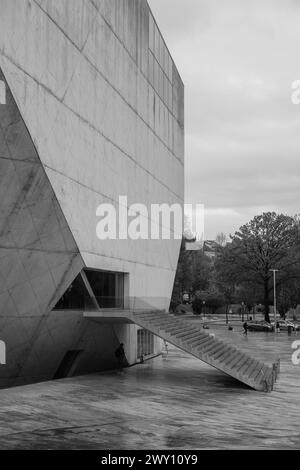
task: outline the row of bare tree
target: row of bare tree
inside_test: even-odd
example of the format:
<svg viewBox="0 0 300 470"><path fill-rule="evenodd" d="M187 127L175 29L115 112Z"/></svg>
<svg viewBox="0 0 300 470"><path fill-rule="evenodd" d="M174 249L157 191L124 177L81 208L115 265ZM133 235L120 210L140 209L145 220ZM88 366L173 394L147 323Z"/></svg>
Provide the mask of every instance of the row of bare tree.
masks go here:
<svg viewBox="0 0 300 470"><path fill-rule="evenodd" d="M186 251L184 241L181 249L172 297L173 303L179 302L183 291L195 294L205 291L222 299L224 304L239 302L243 301L249 307L259 303L263 303L266 321L270 322L269 307L273 302L273 276L272 269L277 269L276 284L277 300L280 313L284 313L291 307L300 302L300 223L298 215L293 217L273 212L268 212L257 216L243 226L227 241L223 234L219 234L216 240L218 248L213 262L205 256L203 252Z"/></svg>

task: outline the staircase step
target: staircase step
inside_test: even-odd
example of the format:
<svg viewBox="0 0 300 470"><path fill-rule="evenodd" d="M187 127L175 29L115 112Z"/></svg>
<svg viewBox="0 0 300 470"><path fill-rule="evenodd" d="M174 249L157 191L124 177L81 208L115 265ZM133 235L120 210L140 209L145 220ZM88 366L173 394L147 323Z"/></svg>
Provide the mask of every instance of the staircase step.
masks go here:
<svg viewBox="0 0 300 470"><path fill-rule="evenodd" d="M214 339L212 338L209 339L211 340L197 347L197 349L202 355L206 354L207 351L212 349L214 347L215 343Z"/></svg>
<svg viewBox="0 0 300 470"><path fill-rule="evenodd" d="M214 360L221 354L228 350L228 345L221 343L218 347L214 348L216 349L210 353L209 356L212 360Z"/></svg>
<svg viewBox="0 0 300 470"><path fill-rule="evenodd" d="M254 380L257 376L259 372L262 368L263 367L263 363L260 361L256 361L258 362L256 366L251 372L250 374L249 372L249 378L250 380Z"/></svg>
<svg viewBox="0 0 300 470"><path fill-rule="evenodd" d="M185 327L187 328L180 326L176 325L178 326L174 326L165 328L165 331L170 334L170 333L174 334L183 332L184 329L190 329L190 327Z"/></svg>
<svg viewBox="0 0 300 470"><path fill-rule="evenodd" d="M169 330L181 328L183 328L186 326L183 324L174 324L174 321L172 320L155 320L150 324L161 326L159 327L167 329Z"/></svg>
<svg viewBox="0 0 300 470"><path fill-rule="evenodd" d="M210 359L211 355L215 352L218 352L222 347L223 349L224 344L219 341L215 340L214 341L211 345L211 346L207 348L205 352L205 356L208 356Z"/></svg>
<svg viewBox="0 0 300 470"><path fill-rule="evenodd" d="M254 359L249 356L248 356L246 360L244 362L240 363L238 367L236 369L237 374L244 375L247 369L253 365Z"/></svg>
<svg viewBox="0 0 300 470"><path fill-rule="evenodd" d="M226 351L218 357L217 356L217 360L221 363L225 365L228 360L230 361L233 357L233 355L237 352L236 348L230 345L229 346L229 347L227 351Z"/></svg>
<svg viewBox="0 0 300 470"><path fill-rule="evenodd" d="M251 381L251 375L254 370L258 367L259 363L259 361L254 359L252 363L248 368L248 369L243 372L243 375L247 377L249 381L250 379Z"/></svg>
<svg viewBox="0 0 300 470"><path fill-rule="evenodd" d="M239 363L245 359L246 355L243 353L239 351L238 350L234 357L227 365L228 368L232 370L233 369L238 366Z"/></svg>
<svg viewBox="0 0 300 470"><path fill-rule="evenodd" d="M211 337L208 335L206 335L201 338L197 339L195 339L192 341L188 341L187 343L189 346L190 347L197 350L201 345L207 343L205 342L211 341Z"/></svg>
<svg viewBox="0 0 300 470"><path fill-rule="evenodd" d="M221 351L217 353L214 357L215 360L220 361L220 363L226 362L225 361L229 356L229 355L233 354L234 350L236 351L230 344L223 353L222 351Z"/></svg>
<svg viewBox="0 0 300 470"><path fill-rule="evenodd" d="M189 328L191 332L195 332L196 334L196 332L200 333L198 332L200 331L195 328L191 326L189 326ZM180 338L184 337L186 335L190 333L186 332L188 333L184 332L183 333L179 333L178 336Z"/></svg>
<svg viewBox="0 0 300 470"><path fill-rule="evenodd" d="M173 336L178 337L176 336L182 333L190 333L191 331L192 330L188 327L184 328L184 327L182 328L178 331L171 329L173 330L166 330L165 328L165 333L171 336Z"/></svg>
<svg viewBox="0 0 300 470"><path fill-rule="evenodd" d="M199 332L195 331L190 331L192 332L186 333L183 336L182 334L176 335L176 338L182 341L186 341L196 339L194 338L199 338Z"/></svg>
<svg viewBox="0 0 300 470"><path fill-rule="evenodd" d="M173 322L170 320L164 320L154 319L156 320L149 321L149 325L150 324L154 326L165 327L165 328L174 326Z"/></svg>
<svg viewBox="0 0 300 470"><path fill-rule="evenodd" d="M231 354L225 359L224 360L224 365L227 366L228 366L237 355L238 354L243 354L237 349L233 348Z"/></svg>
<svg viewBox="0 0 300 470"><path fill-rule="evenodd" d="M161 314L153 312L149 312L147 313L138 313L136 314L136 318L140 318L144 319L149 318L163 318L161 317L167 318L166 314Z"/></svg>
<svg viewBox="0 0 300 470"><path fill-rule="evenodd" d="M208 336L204 334L202 334L198 332L199 333L195 333L195 336L191 337L188 338L188 337L181 338L181 341L185 342L187 344L192 346L192 345L200 340L207 338Z"/></svg>
<svg viewBox="0 0 300 470"><path fill-rule="evenodd" d="M252 360L253 359L246 354L245 354L243 358L239 361L238 362L235 366L230 368L233 372L234 370L237 375L242 375L242 372L244 369L249 367L250 363Z"/></svg>

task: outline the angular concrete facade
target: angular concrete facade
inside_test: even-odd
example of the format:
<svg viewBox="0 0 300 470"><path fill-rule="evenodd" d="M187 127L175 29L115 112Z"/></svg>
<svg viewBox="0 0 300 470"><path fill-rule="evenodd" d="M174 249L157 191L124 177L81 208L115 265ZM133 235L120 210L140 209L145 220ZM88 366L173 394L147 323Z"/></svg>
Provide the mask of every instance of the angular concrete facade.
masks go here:
<svg viewBox="0 0 300 470"><path fill-rule="evenodd" d="M96 235L96 208L103 203L118 205L118 196L127 195L128 204L143 203L149 208L152 203L183 204L184 188L184 149L183 84L146 2L141 0L5 0L0 0L0 80L5 83L6 104L0 104L0 338L8 348L6 365L0 365L0 386L14 385L52 378L66 353L75 349L82 352L73 374L115 367L114 351L120 340L125 342L129 363L136 362L135 347L137 326L95 323L85 320L81 311L54 311L54 306L83 268L123 273L126 278L126 295L131 298L140 299L154 308L166 309L171 295L180 244L180 240L99 240Z"/></svg>

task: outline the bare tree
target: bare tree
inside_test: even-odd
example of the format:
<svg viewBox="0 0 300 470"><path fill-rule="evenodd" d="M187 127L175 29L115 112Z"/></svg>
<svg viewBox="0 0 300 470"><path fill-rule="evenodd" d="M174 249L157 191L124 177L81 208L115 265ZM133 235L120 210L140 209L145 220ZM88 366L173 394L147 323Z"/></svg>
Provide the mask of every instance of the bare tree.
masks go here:
<svg viewBox="0 0 300 470"><path fill-rule="evenodd" d="M296 278L300 280L300 254L299 231L299 222L297 218L271 212L269 212L255 217L248 223L242 226L231 239L231 243L228 244L222 249L217 261L216 268L218 271L219 278L223 279L228 283L233 283L237 285L246 285L256 286L263 289L263 294L265 310L265 317L266 321L270 322L269 311L269 297L273 287L272 282L272 274L269 269L278 269L277 284L278 287L286 282Z"/></svg>
<svg viewBox="0 0 300 470"><path fill-rule="evenodd" d="M221 232L216 235L216 240L215 238L216 243L222 247L224 247L227 243L227 237L225 233L223 232Z"/></svg>

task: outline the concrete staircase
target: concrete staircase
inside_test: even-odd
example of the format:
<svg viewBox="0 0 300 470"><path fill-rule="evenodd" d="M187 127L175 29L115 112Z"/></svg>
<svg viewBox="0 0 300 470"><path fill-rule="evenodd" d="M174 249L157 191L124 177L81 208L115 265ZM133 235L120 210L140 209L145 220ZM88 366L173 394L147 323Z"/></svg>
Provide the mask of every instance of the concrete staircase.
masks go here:
<svg viewBox="0 0 300 470"><path fill-rule="evenodd" d="M212 366L233 377L256 390L268 392L272 390L279 371L279 361L272 364L268 364L256 359L234 346L219 339L199 326L195 326L184 320L167 313L158 312L132 313L131 311L130 317L136 324L150 331L154 334Z"/></svg>

